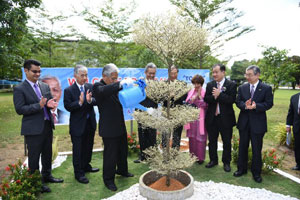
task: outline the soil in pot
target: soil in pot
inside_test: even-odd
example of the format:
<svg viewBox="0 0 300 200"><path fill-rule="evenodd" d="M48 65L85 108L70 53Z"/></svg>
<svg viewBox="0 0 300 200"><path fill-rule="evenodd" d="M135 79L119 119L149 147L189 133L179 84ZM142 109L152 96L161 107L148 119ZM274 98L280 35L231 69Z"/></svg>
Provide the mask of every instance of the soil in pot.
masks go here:
<svg viewBox="0 0 300 200"><path fill-rule="evenodd" d="M182 189L186 186L183 184L179 181L173 178L170 178L170 186L167 186L166 183L166 176L164 176L162 177L150 185L148 186L151 187L153 189L163 191L173 191Z"/></svg>

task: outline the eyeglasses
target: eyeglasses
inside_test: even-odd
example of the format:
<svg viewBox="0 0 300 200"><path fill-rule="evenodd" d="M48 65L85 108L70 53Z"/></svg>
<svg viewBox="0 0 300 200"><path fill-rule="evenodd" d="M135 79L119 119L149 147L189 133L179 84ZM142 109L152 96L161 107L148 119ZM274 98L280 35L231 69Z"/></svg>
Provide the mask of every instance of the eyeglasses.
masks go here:
<svg viewBox="0 0 300 200"><path fill-rule="evenodd" d="M37 73L41 73L41 70L29 70L35 74Z"/></svg>
<svg viewBox="0 0 300 200"><path fill-rule="evenodd" d="M256 75L253 74L244 74L244 77L250 77L250 78Z"/></svg>

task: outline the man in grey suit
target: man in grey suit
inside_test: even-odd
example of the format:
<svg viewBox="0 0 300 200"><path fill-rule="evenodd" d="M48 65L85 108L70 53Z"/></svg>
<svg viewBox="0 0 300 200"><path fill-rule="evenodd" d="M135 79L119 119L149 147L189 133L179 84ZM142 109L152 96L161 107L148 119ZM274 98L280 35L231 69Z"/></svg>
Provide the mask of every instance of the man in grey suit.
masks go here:
<svg viewBox="0 0 300 200"><path fill-rule="evenodd" d="M37 60L26 60L24 63L24 71L26 75L26 80L14 88L13 100L16 112L20 115L23 115L22 121L21 134L25 136L25 141L28 148L28 160L30 172L33 173L37 170L39 170L39 159L41 154L42 168L41 172L42 176L42 182L45 183L49 182L54 183L58 183L63 182L63 179L54 178L51 174L52 146L54 124L50 109L51 109L57 106L57 102L52 98L48 84L38 81L41 73L40 64ZM43 185L40 192L51 192L50 188L45 185Z"/></svg>

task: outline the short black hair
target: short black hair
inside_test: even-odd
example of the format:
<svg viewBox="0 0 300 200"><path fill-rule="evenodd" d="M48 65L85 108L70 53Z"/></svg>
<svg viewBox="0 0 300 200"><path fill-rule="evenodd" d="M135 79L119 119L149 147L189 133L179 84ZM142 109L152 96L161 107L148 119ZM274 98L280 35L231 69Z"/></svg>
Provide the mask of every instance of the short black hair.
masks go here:
<svg viewBox="0 0 300 200"><path fill-rule="evenodd" d="M41 66L41 63L39 61L31 59L27 60L25 60L23 67L24 65L24 69L26 69L30 70L31 69L31 65Z"/></svg>
<svg viewBox="0 0 300 200"><path fill-rule="evenodd" d="M225 70L226 72L226 69L225 65L218 63L219 64L215 64L212 68L213 69L218 66L220 67L220 71L224 72Z"/></svg>

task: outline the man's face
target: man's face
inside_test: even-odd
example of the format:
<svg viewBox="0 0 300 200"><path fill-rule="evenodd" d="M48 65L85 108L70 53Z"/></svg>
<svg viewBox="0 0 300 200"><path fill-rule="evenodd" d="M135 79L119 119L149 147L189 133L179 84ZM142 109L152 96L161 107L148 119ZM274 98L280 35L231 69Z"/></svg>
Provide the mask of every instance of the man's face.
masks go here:
<svg viewBox="0 0 300 200"><path fill-rule="evenodd" d="M25 68L24 71L26 75L26 78L30 81L34 83L36 83L38 80L41 74L41 71L40 66L37 66L32 64L30 69L29 70Z"/></svg>
<svg viewBox="0 0 300 200"><path fill-rule="evenodd" d="M222 81L222 80L225 76L225 71L221 71L220 68L220 66L215 66L217 67L214 67L212 71L212 75L215 81L219 82Z"/></svg>
<svg viewBox="0 0 300 200"><path fill-rule="evenodd" d="M83 70L79 70L77 74L74 74L75 77L78 84L81 85L85 84L87 81L87 75L88 77L87 71Z"/></svg>
<svg viewBox="0 0 300 200"><path fill-rule="evenodd" d="M62 93L61 88L57 80L53 79L46 79L48 80L44 80L42 81L49 85L51 91L51 95L52 95L54 100L57 102L59 102Z"/></svg>
<svg viewBox="0 0 300 200"><path fill-rule="evenodd" d="M148 80L154 80L156 73L156 68L147 68L149 69L145 72L146 78Z"/></svg>
<svg viewBox="0 0 300 200"><path fill-rule="evenodd" d="M173 69L172 71L171 69L170 76L170 80L173 81L177 79L178 73L177 69Z"/></svg>
<svg viewBox="0 0 300 200"><path fill-rule="evenodd" d="M245 77L250 84L255 84L259 79L260 74L258 73L255 75L253 70L251 69L249 70L247 70L245 74Z"/></svg>
<svg viewBox="0 0 300 200"><path fill-rule="evenodd" d="M116 72L112 72L110 76L109 77L104 74L103 73L103 78L104 82L108 85L114 83L116 83L118 80L118 73Z"/></svg>

